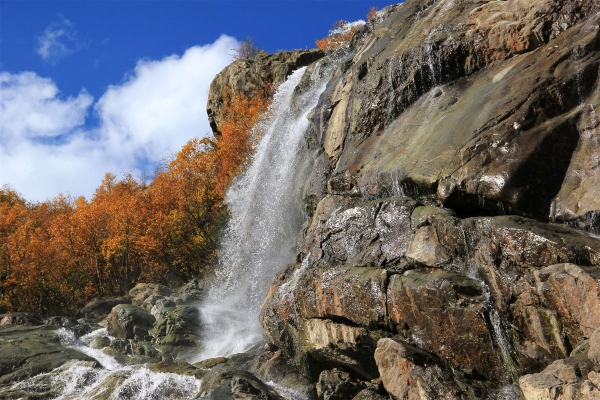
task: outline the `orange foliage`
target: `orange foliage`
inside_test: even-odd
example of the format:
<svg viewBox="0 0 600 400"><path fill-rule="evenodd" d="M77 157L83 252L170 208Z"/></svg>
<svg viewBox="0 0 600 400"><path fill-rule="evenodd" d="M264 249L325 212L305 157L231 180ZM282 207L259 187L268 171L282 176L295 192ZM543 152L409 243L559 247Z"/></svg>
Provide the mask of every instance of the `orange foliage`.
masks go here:
<svg viewBox="0 0 600 400"><path fill-rule="evenodd" d="M73 312L94 297L125 294L134 284L143 281L176 285L204 273L213 263L216 256L218 235L226 217L223 196L234 177L242 171L248 162L253 146L252 130L267 108L267 95L263 93L252 97L224 93L222 134L215 138L193 139L186 144L164 170L159 171L149 184L140 183L129 174L119 180L115 175L107 174L89 202L83 197L75 199L59 196L53 200L37 204L30 204L9 187L0 187L0 313L12 311L31 311L48 315Z"/></svg>
<svg viewBox="0 0 600 400"><path fill-rule="evenodd" d="M370 7L369 11L366 16L368 20L370 20L374 18L377 14L378 10L377 8L372 6L373 7Z"/></svg>
<svg viewBox="0 0 600 400"><path fill-rule="evenodd" d="M226 190L232 181L244 168L249 160L253 144L253 128L268 108L267 95L263 94L256 95L249 99L243 93L233 97L227 89L221 94L224 101L222 122L219 127L221 134L216 144L216 154L218 167L216 178L215 197L223 198Z"/></svg>
<svg viewBox="0 0 600 400"><path fill-rule="evenodd" d="M340 20L335 23L333 27L330 31L329 35L321 39L314 41L318 49L329 52L333 51L341 47L349 42L353 36L359 29L357 26L349 26L348 21Z"/></svg>

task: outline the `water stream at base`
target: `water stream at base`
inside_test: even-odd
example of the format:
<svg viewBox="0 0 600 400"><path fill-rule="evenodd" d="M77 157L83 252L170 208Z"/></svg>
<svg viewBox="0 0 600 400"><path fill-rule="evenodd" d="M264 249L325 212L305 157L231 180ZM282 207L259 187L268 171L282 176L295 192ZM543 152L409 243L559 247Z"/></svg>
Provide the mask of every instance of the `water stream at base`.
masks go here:
<svg viewBox="0 0 600 400"><path fill-rule="evenodd" d="M47 398L51 396L56 399L155 400L169 399L174 400L193 398L198 395L200 390L200 381L192 376L185 376L172 373L156 372L150 370L144 365L124 365L101 350L88 346L99 336L108 336L105 329L99 329L80 338L76 337L73 332L60 327L55 333L63 346L80 351L98 362L88 361L72 360L47 373L43 373L13 384L6 392L0 392L0 397L10 392L10 399L17 392L27 396Z"/></svg>
<svg viewBox="0 0 600 400"><path fill-rule="evenodd" d="M230 212L230 222L222 240L217 275L206 299L199 307L204 326L203 337L204 350L194 361L242 352L265 336L258 320L260 308L274 275L295 259L295 243L304 218L301 203L301 189L305 179L307 164L311 159L302 143L309 124L308 115L315 106L328 81L333 67L317 64L310 76L307 86L306 76L299 87L307 68L298 69L279 87L269 111L269 118L261 123L259 127L263 137L258 145L252 162L245 173L237 178L227 194L227 202Z"/></svg>

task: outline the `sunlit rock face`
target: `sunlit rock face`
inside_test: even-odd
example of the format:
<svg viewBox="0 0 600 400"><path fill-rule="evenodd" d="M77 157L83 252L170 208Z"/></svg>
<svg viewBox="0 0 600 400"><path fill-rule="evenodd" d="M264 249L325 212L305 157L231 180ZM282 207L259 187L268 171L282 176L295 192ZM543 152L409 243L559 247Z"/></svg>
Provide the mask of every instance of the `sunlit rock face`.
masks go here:
<svg viewBox="0 0 600 400"><path fill-rule="evenodd" d="M360 388L352 382L381 378L383 387L359 389L394 398L543 398L550 393L552 371L576 370L576 379L565 378L556 392L594 396L597 360L569 361L599 327L600 240L591 234L600 231L597 163L599 137L600 4L596 1L410 1L381 10L352 40L351 50L332 77L312 116L306 140L317 154L303 193L307 219L298 241L297 262L282 269L275 277L261 311L261 322L270 341L306 375L320 381L322 399L343 387Z"/></svg>
<svg viewBox="0 0 600 400"><path fill-rule="evenodd" d="M207 114L209 118L209 122L214 134L220 135L219 126L222 120L221 110L223 89L229 90L233 96L240 94L251 97L258 92L274 90L287 79L290 74L299 68L307 66L326 55L321 50L299 50L297 51L284 51L273 54L261 54L251 58L240 58L232 63L216 76L210 86L207 107Z"/></svg>

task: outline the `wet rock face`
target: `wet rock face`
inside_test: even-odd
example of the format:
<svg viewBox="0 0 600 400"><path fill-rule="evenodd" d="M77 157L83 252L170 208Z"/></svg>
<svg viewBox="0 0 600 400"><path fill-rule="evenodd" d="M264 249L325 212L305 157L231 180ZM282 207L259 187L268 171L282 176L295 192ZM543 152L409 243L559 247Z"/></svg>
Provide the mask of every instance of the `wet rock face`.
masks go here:
<svg viewBox="0 0 600 400"><path fill-rule="evenodd" d="M380 374L373 356L379 339L390 337L401 338L409 345L434 355L439 361L439 368L450 367L464 379L474 379L507 384L522 374L539 370L554 359L565 357L581 339L588 336L600 323L587 311L596 309L600 246L599 240L574 229L514 216L486 217L459 219L443 208L419 206L415 200L394 198L358 203L358 198L325 197L318 207L300 253L304 258L301 264L291 265L276 277L262 309L261 321L271 341L305 373L317 379L322 369L338 368L362 379L372 380ZM386 235L390 233L394 253L385 253Z"/></svg>
<svg viewBox="0 0 600 400"><path fill-rule="evenodd" d="M410 1L395 8L381 21L369 23L362 39L356 41L355 51L331 85L316 114L323 116L316 123L323 150L331 159L332 176L351 176L355 192L380 198L383 191L388 195L435 196L447 206L470 212L516 213L565 221L575 220L583 226L595 223L593 211L598 209L593 161L597 146L596 118L599 38L596 1L567 1L547 0L492 2Z"/></svg>
<svg viewBox="0 0 600 400"><path fill-rule="evenodd" d="M76 360L89 361L95 364L95 360L84 354L63 345L57 332L57 327L50 324L43 325L17 324L5 324L0 327L0 390L10 386L15 382L43 373L49 372L55 368L69 361Z"/></svg>
<svg viewBox="0 0 600 400"><path fill-rule="evenodd" d="M308 218L298 244L298 264L288 266L275 277L261 311L261 322L270 340L281 349L281 353L316 381L325 371L342 370L351 378L366 381L379 377L392 398L482 398L486 396L542 398L549 396L594 395L596 374L588 375L589 361L564 361L599 328L600 239L559 222L596 233L600 228L597 160L600 90L600 5L597 1L527 0L489 1L412 0L385 9L354 37L351 47L312 114L311 142L318 154L303 194ZM567 376L575 370L576 382Z"/></svg>

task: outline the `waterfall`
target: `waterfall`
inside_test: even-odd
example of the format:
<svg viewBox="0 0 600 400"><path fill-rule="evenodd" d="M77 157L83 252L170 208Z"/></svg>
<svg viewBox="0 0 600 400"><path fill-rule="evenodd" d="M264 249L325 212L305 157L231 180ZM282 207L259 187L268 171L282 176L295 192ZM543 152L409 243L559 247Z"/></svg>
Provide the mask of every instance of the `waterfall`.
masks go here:
<svg viewBox="0 0 600 400"><path fill-rule="evenodd" d="M203 322L203 352L198 356L198 360L242 352L265 337L258 321L260 307L275 273L294 261L296 240L304 218L301 205L301 189L306 177L303 172L311 158L302 142L309 124L308 114L317 104L318 98L325 88L333 66L317 64L310 73L305 67L296 71L278 89L268 113L269 117L258 126L263 136L256 148L254 157L246 172L236 179L227 194L226 201L230 211L230 220L222 241L216 278L204 302L199 307Z"/></svg>

